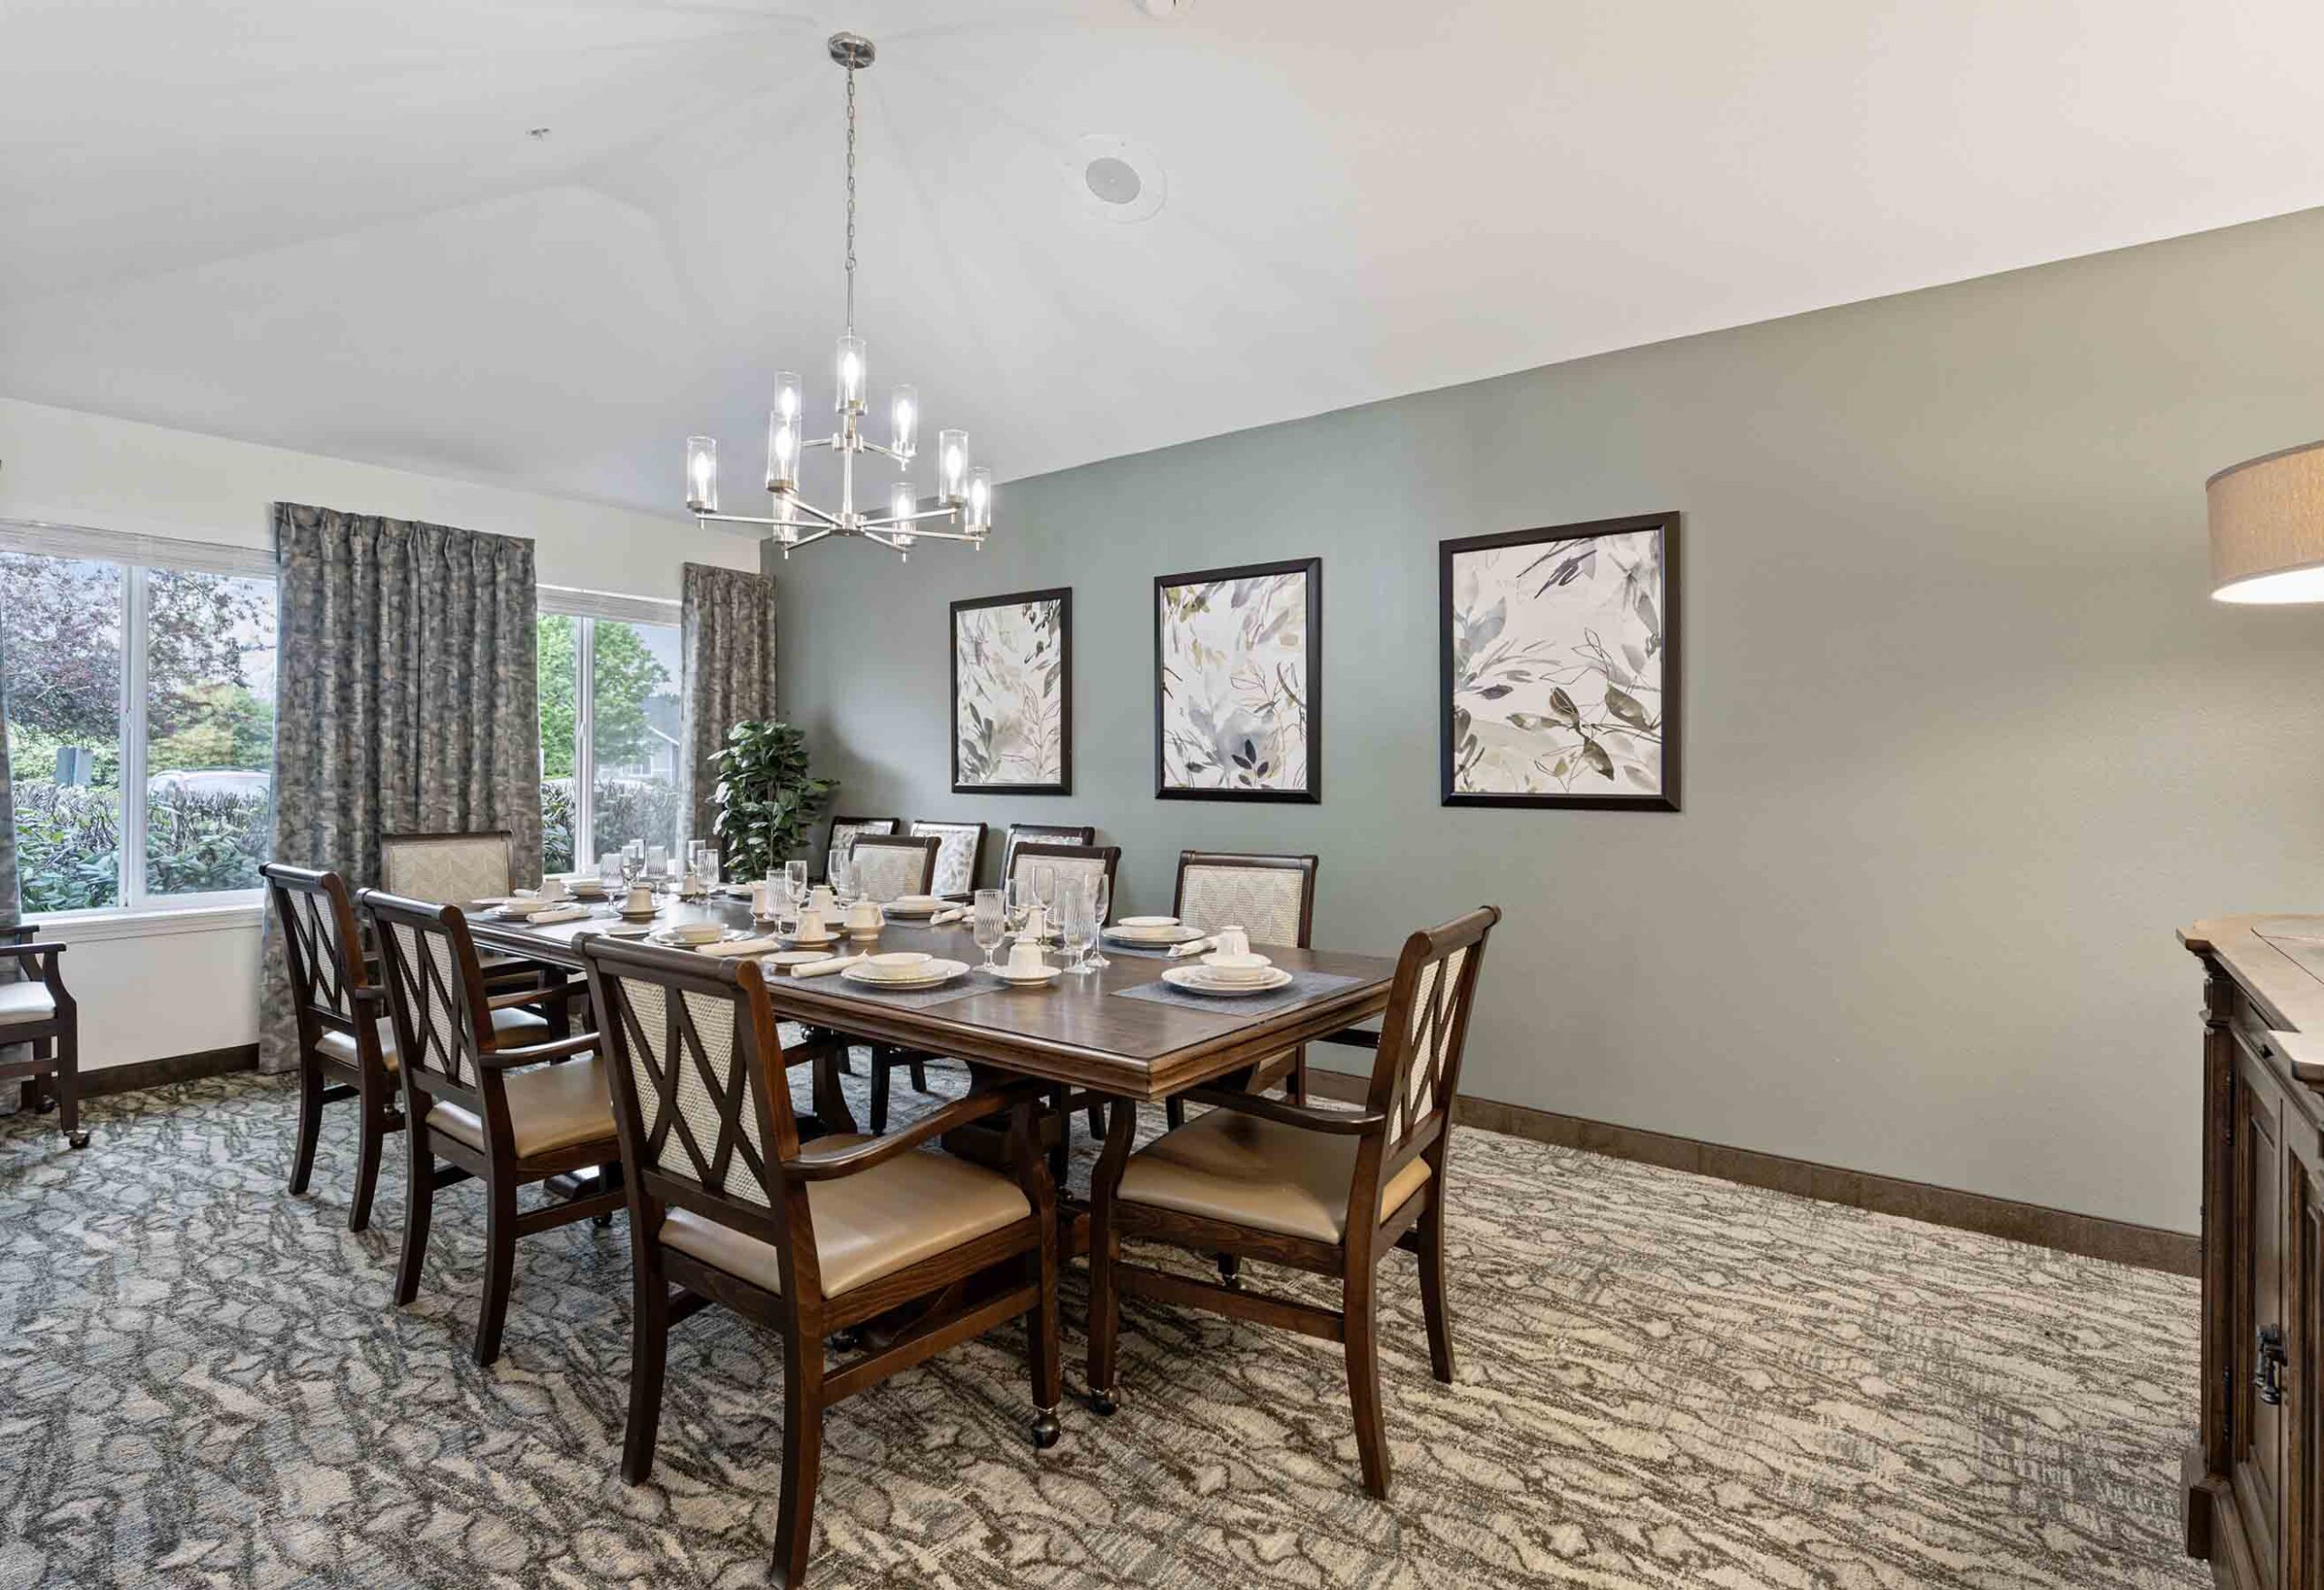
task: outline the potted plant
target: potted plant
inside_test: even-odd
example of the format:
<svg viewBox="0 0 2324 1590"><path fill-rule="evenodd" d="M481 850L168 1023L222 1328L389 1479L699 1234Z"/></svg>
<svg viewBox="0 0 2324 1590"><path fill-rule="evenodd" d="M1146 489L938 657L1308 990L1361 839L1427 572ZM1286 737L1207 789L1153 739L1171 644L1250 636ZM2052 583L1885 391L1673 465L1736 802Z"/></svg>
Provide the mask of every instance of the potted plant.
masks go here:
<svg viewBox="0 0 2324 1590"><path fill-rule="evenodd" d="M804 730L780 721L754 720L737 724L730 730L725 746L713 755L719 780L714 796L716 812L713 828L720 844L725 876L733 878L759 878L805 847L809 830L828 802L835 782L810 776Z"/></svg>

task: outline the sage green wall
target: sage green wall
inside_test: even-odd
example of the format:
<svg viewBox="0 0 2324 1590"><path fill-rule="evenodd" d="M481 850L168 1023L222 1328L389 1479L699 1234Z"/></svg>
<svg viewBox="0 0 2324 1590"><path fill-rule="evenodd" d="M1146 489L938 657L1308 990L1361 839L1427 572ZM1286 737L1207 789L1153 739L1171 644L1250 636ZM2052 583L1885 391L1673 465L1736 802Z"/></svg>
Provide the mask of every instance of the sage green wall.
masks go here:
<svg viewBox="0 0 2324 1590"><path fill-rule="evenodd" d="M2226 609L2207 601L2201 482L2224 463L2324 434L2324 211L1600 357L1101 463L1005 487L995 543L981 554L932 547L903 567L863 545L824 546L781 565L784 701L856 813L1091 821L1123 848L1124 909L1164 910L1182 845L1320 853L1319 943L1387 952L1406 930L1484 901L1502 905L1468 1057L1468 1091L1509 1101L2183 1230L2198 1225L2198 974L2172 930L2205 913L2324 908L2324 611ZM1439 538L1668 509L1685 513L1683 814L1443 810L1437 801L1436 544ZM1157 802L1151 795L1151 576L1310 553L1324 560L1324 803L1304 807ZM979 798L949 791L946 605L954 597L1055 585L1074 588L1076 789L1069 798Z"/></svg>

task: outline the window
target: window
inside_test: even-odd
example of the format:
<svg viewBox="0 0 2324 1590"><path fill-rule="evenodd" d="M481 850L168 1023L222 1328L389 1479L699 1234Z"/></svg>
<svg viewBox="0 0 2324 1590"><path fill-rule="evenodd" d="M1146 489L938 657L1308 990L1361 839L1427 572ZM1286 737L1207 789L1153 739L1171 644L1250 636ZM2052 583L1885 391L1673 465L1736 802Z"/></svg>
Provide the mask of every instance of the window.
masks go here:
<svg viewBox="0 0 2324 1590"><path fill-rule="evenodd" d="M275 588L266 554L45 526L0 524L0 614L23 907L28 914L221 904L255 898L269 846L275 672Z"/></svg>
<svg viewBox="0 0 2324 1590"><path fill-rule="evenodd" d="M680 726L680 637L675 604L545 588L538 628L537 661L542 766L543 865L546 872L591 871L600 857L636 840L675 852L681 839L677 770Z"/></svg>

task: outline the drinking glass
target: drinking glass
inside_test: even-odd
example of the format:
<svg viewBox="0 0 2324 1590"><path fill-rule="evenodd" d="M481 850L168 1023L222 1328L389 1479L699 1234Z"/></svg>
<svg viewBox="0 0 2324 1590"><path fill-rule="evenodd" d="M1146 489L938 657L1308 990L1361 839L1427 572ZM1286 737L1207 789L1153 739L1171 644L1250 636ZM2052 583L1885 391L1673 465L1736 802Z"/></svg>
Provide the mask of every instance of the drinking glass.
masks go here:
<svg viewBox="0 0 2324 1590"><path fill-rule="evenodd" d="M774 923L778 936L786 940L794 939L801 926L801 917L806 898L804 887L795 887L787 876L769 885L770 909L774 914Z"/></svg>
<svg viewBox="0 0 2324 1590"><path fill-rule="evenodd" d="M642 839L629 841L622 849L623 880L625 886L634 885L644 874L646 856L645 847Z"/></svg>
<svg viewBox="0 0 2324 1590"><path fill-rule="evenodd" d="M1026 930L1036 897L1030 876L1028 873L1021 873L1009 881L1007 891L1008 930L1012 934L1022 934Z"/></svg>
<svg viewBox="0 0 2324 1590"><path fill-rule="evenodd" d="M837 900L842 905L850 903L853 891L854 872L851 846L834 852L830 858L827 869L830 882Z"/></svg>
<svg viewBox="0 0 2324 1590"><path fill-rule="evenodd" d="M1084 891L1088 896L1093 924L1092 952L1088 962L1092 968L1106 968L1113 963L1102 953L1102 930L1108 918L1110 904L1110 879L1101 871L1090 874L1084 884Z"/></svg>
<svg viewBox="0 0 2324 1590"><path fill-rule="evenodd" d="M1065 970L1072 975L1088 975L1096 969L1087 963L1087 953L1094 941L1096 932L1090 895L1085 888L1068 888L1059 908L1061 912L1061 943L1071 957Z"/></svg>
<svg viewBox="0 0 2324 1590"><path fill-rule="evenodd" d="M807 899L809 891L808 866L805 859L792 859L783 864L783 874L793 900L803 904Z"/></svg>
<svg viewBox="0 0 2324 1590"><path fill-rule="evenodd" d="M1057 868L1047 865L1036 865L1029 869L1036 895L1052 925L1056 924L1060 903Z"/></svg>
<svg viewBox="0 0 2324 1590"><path fill-rule="evenodd" d="M598 874L606 892L613 894L625 884L623 858L619 852L603 854L598 859Z"/></svg>
<svg viewBox="0 0 2324 1590"><path fill-rule="evenodd" d="M972 897L972 932L974 943L984 952L984 968L989 971L994 970L994 953L1005 939L1007 927L1004 898L1000 889L976 889Z"/></svg>

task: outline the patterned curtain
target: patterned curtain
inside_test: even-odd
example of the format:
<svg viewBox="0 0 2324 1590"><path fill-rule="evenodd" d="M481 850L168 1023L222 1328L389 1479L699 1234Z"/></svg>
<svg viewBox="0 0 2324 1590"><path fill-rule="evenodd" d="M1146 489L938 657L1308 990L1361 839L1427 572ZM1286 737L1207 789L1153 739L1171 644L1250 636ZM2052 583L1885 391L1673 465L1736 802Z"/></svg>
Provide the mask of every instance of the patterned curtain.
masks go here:
<svg viewBox="0 0 2324 1590"><path fill-rule="evenodd" d="M531 540L278 502L273 509L278 578L279 678L272 799L274 858L339 871L354 889L376 884L381 833L510 830L519 883L538 883L540 829L535 558ZM296 1038L279 936L269 920L261 1069L274 1072L296 1067Z"/></svg>
<svg viewBox="0 0 2324 1590"><path fill-rule="evenodd" d="M776 716L776 586L770 576L688 563L683 568L682 731L680 755L681 807L690 839L712 836L716 778L711 760L735 723Z"/></svg>
<svg viewBox="0 0 2324 1590"><path fill-rule="evenodd" d="M20 901L5 685L0 683L0 926L15 926L19 921ZM22 1083L0 1083L0 1115L15 1114L21 1101ZM31 1057L29 1044L0 1045L0 1062L23 1061ZM14 959L0 963L0 983L14 983L22 977L24 962ZM0 637L0 682L5 678L5 637Z"/></svg>

